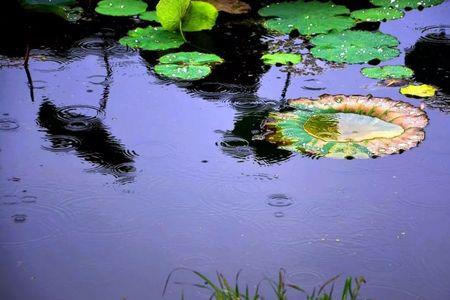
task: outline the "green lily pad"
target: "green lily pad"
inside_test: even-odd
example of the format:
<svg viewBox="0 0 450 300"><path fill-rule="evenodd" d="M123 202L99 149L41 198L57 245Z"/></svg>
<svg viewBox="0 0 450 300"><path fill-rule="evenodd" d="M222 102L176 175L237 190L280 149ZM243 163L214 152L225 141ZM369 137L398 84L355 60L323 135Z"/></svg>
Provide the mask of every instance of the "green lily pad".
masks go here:
<svg viewBox="0 0 450 300"><path fill-rule="evenodd" d="M200 1L192 1L190 6L186 14L183 19L182 26L182 30L187 32L194 31L208 30L212 28L215 24L218 14L218 10L211 4L206 2Z"/></svg>
<svg viewBox="0 0 450 300"><path fill-rule="evenodd" d="M310 1L308 2L301 0L293 2L284 2L272 4L260 9L258 12L259 15L266 17L270 16L284 18L295 18L300 16L304 16L321 15L325 17L337 15L344 15L350 13L349 9L344 6L335 4L331 2Z"/></svg>
<svg viewBox="0 0 450 300"><path fill-rule="evenodd" d="M173 48L177 48L181 46L184 42L183 38L177 33L165 30L161 27L155 27L149 26L145 28L137 28L128 32L128 36L124 37L119 40L120 44L134 48L139 48L145 50L165 50Z"/></svg>
<svg viewBox="0 0 450 300"><path fill-rule="evenodd" d="M147 4L140 0L103 0L98 2L95 11L100 14L112 16L130 16L137 15L144 12L147 8Z"/></svg>
<svg viewBox="0 0 450 300"><path fill-rule="evenodd" d="M160 23L156 13L156 11L147 11L139 15L139 17L141 20L157 22Z"/></svg>
<svg viewBox="0 0 450 300"><path fill-rule="evenodd" d="M186 65L170 64L159 64L154 67L155 72L160 75L173 79L190 80L198 80L206 77L210 74L212 70L209 66Z"/></svg>
<svg viewBox="0 0 450 300"><path fill-rule="evenodd" d="M385 66L381 67L370 67L362 68L361 72L364 76L375 79L398 79L409 78L413 76L414 72L410 68L403 66Z"/></svg>
<svg viewBox="0 0 450 300"><path fill-rule="evenodd" d="M330 61L342 63L364 63L374 59L378 59L384 61L391 59L399 55L400 51L396 48L399 43L397 39L390 35L379 32L359 31L346 31L342 32L316 36L310 42L315 46L311 50L312 55L318 58Z"/></svg>
<svg viewBox="0 0 450 300"><path fill-rule="evenodd" d="M378 7L376 8L372 8L353 11L351 14L351 17L357 20L368 22L377 22L387 20L391 20L403 18L404 14L401 10L395 8L389 7Z"/></svg>
<svg viewBox="0 0 450 300"><path fill-rule="evenodd" d="M74 0L19 0L19 1L23 8L34 11L40 13L46 13L53 14L62 18L70 22L77 22L81 17L84 10L80 7L73 7L78 3Z"/></svg>
<svg viewBox="0 0 450 300"><path fill-rule="evenodd" d="M370 0L371 3L377 6L392 7L401 9L406 8L407 8L429 7L438 5L444 2L446 0Z"/></svg>
<svg viewBox="0 0 450 300"><path fill-rule="evenodd" d="M160 58L159 63L154 68L155 72L160 75L166 77L173 79L190 80L197 80L207 77L211 72L211 66L217 64L224 62L220 57L214 54L208 54L197 52L180 52L165 55Z"/></svg>
<svg viewBox="0 0 450 300"><path fill-rule="evenodd" d="M297 152L316 157L345 158L368 158L403 152L414 147L424 139L424 128L428 123L428 119L424 111L407 103L394 101L387 98L375 98L368 96L323 95L318 100L302 98L288 101L293 111L270 113L267 120L262 124L266 132L264 139L283 149Z"/></svg>
<svg viewBox="0 0 450 300"><path fill-rule="evenodd" d="M266 64L272 65L279 64L285 65L290 64L296 64L301 62L303 57L299 54L287 53L275 53L273 54L264 54L262 57L263 62Z"/></svg>
<svg viewBox="0 0 450 300"><path fill-rule="evenodd" d="M223 59L218 56L214 54L209 54L197 52L179 52L177 53L173 53L165 55L159 58L159 62L163 64L177 64L198 65L205 65L218 64L223 62Z"/></svg>
<svg viewBox="0 0 450 300"><path fill-rule="evenodd" d="M332 2L325 2L313 1L307 2L301 0L294 2L284 2L269 5L259 10L259 15L267 17L275 17L277 18L268 20L263 24L267 29L287 34L296 29L303 35L313 35L321 33L326 33L330 31L342 31L350 28L355 25L355 21L349 17L350 12L345 6L333 4Z"/></svg>
<svg viewBox="0 0 450 300"><path fill-rule="evenodd" d="M301 17L284 19L282 18L271 19L264 22L263 26L270 30L279 32L285 34L289 34L292 30L297 29L301 35L313 35L322 33L326 33L332 30L337 31L341 31L352 28L355 24L355 21L353 19L346 16L332 16L326 17L313 15L308 17Z"/></svg>

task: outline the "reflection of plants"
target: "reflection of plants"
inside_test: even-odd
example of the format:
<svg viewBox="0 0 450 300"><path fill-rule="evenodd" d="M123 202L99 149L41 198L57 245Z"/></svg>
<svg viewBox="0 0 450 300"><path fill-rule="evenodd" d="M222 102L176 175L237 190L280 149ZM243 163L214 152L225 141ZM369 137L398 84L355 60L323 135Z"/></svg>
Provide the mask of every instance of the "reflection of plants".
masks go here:
<svg viewBox="0 0 450 300"><path fill-rule="evenodd" d="M267 133L264 136L267 141L275 144L283 149L318 157L345 158L367 158L399 153L414 147L425 138L423 129L428 124L428 119L424 111L407 103L394 101L387 98L378 98L359 96L325 95L316 100L299 98L288 103L294 110L280 113L270 113L268 118L263 125Z"/></svg>
<svg viewBox="0 0 450 300"><path fill-rule="evenodd" d="M220 273L216 273L216 279L212 279L197 271L191 271L204 282L192 286L209 290L212 293L209 299L224 300L261 300L266 298L260 294L260 288L263 283L267 282L273 292L275 299L280 300L288 300L288 291L294 291L304 294L307 300L330 300L334 299L333 294L335 282L340 276L335 276L323 284L318 289L314 288L313 292L309 294L302 288L295 284L290 283L286 278L286 273L284 269L280 269L276 280L267 278L262 280L258 283L252 292L247 284L243 289L239 283L240 272L237 273L233 283ZM361 286L366 282L363 277L353 278L347 277L342 289L341 300L356 300L359 294ZM164 296L171 278L174 272L188 269L176 269L169 274L164 287L163 294Z"/></svg>
<svg viewBox="0 0 450 300"><path fill-rule="evenodd" d="M211 73L211 66L222 63L223 61L220 57L214 54L208 54L196 52L179 52L177 53L169 54L162 56L159 60L159 64L156 65L154 69L157 74L170 78L185 80L196 80L201 79L207 76Z"/></svg>

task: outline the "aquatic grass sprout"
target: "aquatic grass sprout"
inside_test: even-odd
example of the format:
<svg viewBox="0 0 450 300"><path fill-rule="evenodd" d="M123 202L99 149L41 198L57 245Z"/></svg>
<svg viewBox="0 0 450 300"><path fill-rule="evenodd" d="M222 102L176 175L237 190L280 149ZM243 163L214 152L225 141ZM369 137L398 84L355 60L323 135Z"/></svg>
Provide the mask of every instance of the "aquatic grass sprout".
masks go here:
<svg viewBox="0 0 450 300"><path fill-rule="evenodd" d="M147 8L147 3L140 0L103 0L98 2L95 11L100 14L112 16L132 16L137 15L144 12Z"/></svg>
<svg viewBox="0 0 450 300"><path fill-rule="evenodd" d="M364 76L375 79L400 79L411 78L414 74L413 70L409 68L404 66L394 65L387 65L389 66L375 67L366 67L361 69L361 72Z"/></svg>
<svg viewBox="0 0 450 300"><path fill-rule="evenodd" d="M169 31L198 31L211 29L215 24L218 15L218 11L212 4L202 1L180 0L160 0L156 7L157 18L161 24L163 28Z"/></svg>
<svg viewBox="0 0 450 300"><path fill-rule="evenodd" d="M310 41L314 46L311 50L311 54L315 57L329 61L341 63L365 63L375 59L382 61L386 61L398 56L400 52L397 48L399 41L393 36L379 32L359 31L345 31L343 32L325 34L314 37Z"/></svg>
<svg viewBox="0 0 450 300"><path fill-rule="evenodd" d="M188 80L198 80L204 78L212 72L211 66L222 63L223 59L216 55L197 52L179 52L177 53L168 54L159 58L159 64L155 65L154 69L157 74L166 77L173 79Z"/></svg>
<svg viewBox="0 0 450 300"><path fill-rule="evenodd" d="M424 128L428 123L428 119L424 111L404 102L394 101L388 98L378 98L369 96L323 95L318 100L303 98L288 101L293 111L270 113L263 125L265 131L264 140L277 145L282 149L317 157L344 158L368 158L403 152L418 145L425 137Z"/></svg>
<svg viewBox="0 0 450 300"><path fill-rule="evenodd" d="M335 4L331 2L310 1L310 2L301 0L294 2L284 2L272 4L258 10L259 15L266 17L275 17L264 22L263 24L267 29L285 34L287 34L296 29L302 35L314 35L331 31L341 31L352 28L356 22L349 16L350 12L345 6Z"/></svg>

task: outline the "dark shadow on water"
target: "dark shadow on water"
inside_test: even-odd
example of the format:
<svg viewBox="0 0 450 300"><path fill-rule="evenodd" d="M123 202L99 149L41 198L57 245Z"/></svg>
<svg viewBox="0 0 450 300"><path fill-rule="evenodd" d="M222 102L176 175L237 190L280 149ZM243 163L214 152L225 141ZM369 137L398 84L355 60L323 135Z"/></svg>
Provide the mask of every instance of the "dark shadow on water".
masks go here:
<svg viewBox="0 0 450 300"><path fill-rule="evenodd" d="M55 152L75 150L78 156L96 165L91 171L115 176L119 181L124 183L133 181L136 174L135 171L134 161L135 153L126 149L119 141L110 134L97 115L91 116L81 115L77 113L60 113L68 110L64 108L59 108L49 101L46 101L41 104L38 115L38 124L45 129L47 142L43 148Z"/></svg>
<svg viewBox="0 0 450 300"><path fill-rule="evenodd" d="M413 47L406 52L405 60L405 64L409 67L414 70L416 81L437 86L441 89L442 94L438 96L426 101L430 106L438 108L444 111L450 112L450 60L449 56L450 50L450 25L444 26L429 27L423 29L423 35L416 43Z"/></svg>

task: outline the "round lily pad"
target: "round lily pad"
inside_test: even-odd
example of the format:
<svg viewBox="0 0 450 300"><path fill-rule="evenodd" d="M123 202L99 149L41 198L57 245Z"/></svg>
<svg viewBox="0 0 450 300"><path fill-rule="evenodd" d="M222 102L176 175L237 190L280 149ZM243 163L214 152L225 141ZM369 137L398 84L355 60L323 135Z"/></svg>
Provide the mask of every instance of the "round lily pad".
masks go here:
<svg viewBox="0 0 450 300"><path fill-rule="evenodd" d="M291 64L296 64L301 62L303 57L299 54L287 53L275 53L273 54L265 54L261 57L264 63L267 64L271 65L280 64L284 65Z"/></svg>
<svg viewBox="0 0 450 300"><path fill-rule="evenodd" d="M289 34L292 30L297 29L301 35L313 35L322 33L326 33L332 30L337 31L341 31L352 28L355 24L355 21L353 19L346 16L332 16L326 17L322 16L312 15L312 16L292 18L282 19L284 18L277 18L268 20L264 22L264 27L270 30L275 31L286 34Z"/></svg>
<svg viewBox="0 0 450 300"><path fill-rule="evenodd" d="M140 0L103 0L98 3L95 9L96 12L100 14L112 16L130 16L137 15L144 12L147 8L147 4Z"/></svg>
<svg viewBox="0 0 450 300"><path fill-rule="evenodd" d="M168 54L159 58L159 64L156 65L154 69L157 74L173 79L190 80L197 80L207 77L211 72L211 66L217 64L224 62L220 57L214 54L209 54L197 52L179 52L177 53Z"/></svg>
<svg viewBox="0 0 450 300"><path fill-rule="evenodd" d="M414 72L410 68L403 66L385 66L381 67L370 67L362 68L361 72L364 76L375 79L398 79L409 78L413 76Z"/></svg>
<svg viewBox="0 0 450 300"><path fill-rule="evenodd" d="M139 15L139 17L141 20L157 22L159 23L158 17L157 16L156 11L147 11Z"/></svg>
<svg viewBox="0 0 450 300"><path fill-rule="evenodd" d="M269 17L277 17L264 22L264 25L267 29L287 34L296 29L303 35L313 35L321 33L326 33L332 30L337 31L342 31L350 28L355 25L355 21L348 16L350 12L345 6L333 4L332 2L308 1L299 0L295 2L285 2L272 4L260 9L258 13L262 16Z"/></svg>
<svg viewBox="0 0 450 300"><path fill-rule="evenodd" d="M173 48L177 48L181 46L184 42L182 38L178 33L166 31L161 27L155 27L149 26L146 28L137 28L128 32L128 36L121 38L119 41L120 44L134 48L139 48L145 50L165 50Z"/></svg>
<svg viewBox="0 0 450 300"><path fill-rule="evenodd" d="M222 63L223 59L218 56L214 54L209 54L197 52L180 52L176 53L173 53L165 55L159 58L159 62L165 64L178 64L199 65L209 65L213 64Z"/></svg>
<svg viewBox="0 0 450 300"><path fill-rule="evenodd" d="M444 2L446 0L370 0L371 3L377 6L391 7L403 9L404 8L409 8L428 7L435 6L440 4Z"/></svg>
<svg viewBox="0 0 450 300"><path fill-rule="evenodd" d="M389 7L378 7L376 8L372 8L353 11L351 14L351 17L357 20L367 22L376 22L390 20L399 19L403 17L404 13L400 10L395 8Z"/></svg>
<svg viewBox="0 0 450 300"><path fill-rule="evenodd" d="M374 59L378 59L384 61L391 59L399 55L400 51L396 48L399 43L397 39L390 35L379 32L359 31L345 31L343 32L326 34L315 37L309 41L315 46L311 50L312 55L318 58L330 61L342 63L364 63Z"/></svg>
<svg viewBox="0 0 450 300"><path fill-rule="evenodd" d="M408 96L423 98L431 97L435 95L437 91L437 89L433 86L425 84L418 85L414 85L412 84L407 86L400 89L401 94Z"/></svg>
<svg viewBox="0 0 450 300"><path fill-rule="evenodd" d="M173 79L190 80L198 80L206 77L211 73L211 69L209 66L199 65L201 66L195 65L190 65L168 64L157 64L154 69L157 74Z"/></svg>
<svg viewBox="0 0 450 300"><path fill-rule="evenodd" d="M266 131L264 138L269 142L275 144L280 148L291 151L298 152L315 157L346 158L368 158L403 152L414 147L425 138L424 128L428 123L428 119L424 111L407 103L395 101L385 98L376 98L369 96L322 95L318 100L302 98L288 101L293 111L270 113L267 120L263 123L263 127Z"/></svg>

